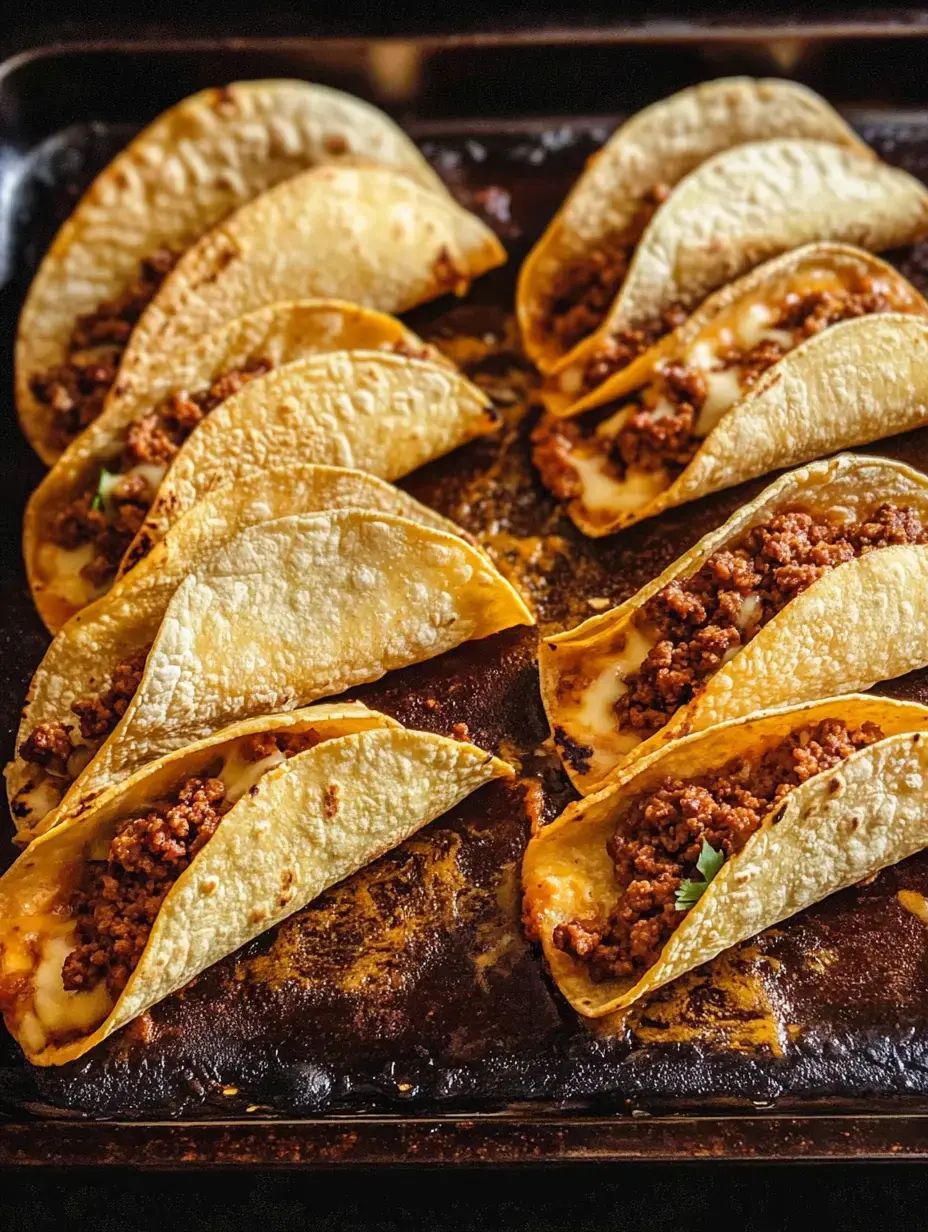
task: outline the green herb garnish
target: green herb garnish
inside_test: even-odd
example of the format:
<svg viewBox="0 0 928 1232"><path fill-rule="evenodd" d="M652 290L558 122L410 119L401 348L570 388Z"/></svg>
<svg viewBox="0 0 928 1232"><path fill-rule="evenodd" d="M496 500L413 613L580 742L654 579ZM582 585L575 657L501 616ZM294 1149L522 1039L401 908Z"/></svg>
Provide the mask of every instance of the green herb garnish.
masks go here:
<svg viewBox="0 0 928 1232"><path fill-rule="evenodd" d="M101 472L96 491L91 504L91 509L95 511L104 511L106 502L120 477L118 474L114 474L103 468Z"/></svg>
<svg viewBox="0 0 928 1232"><path fill-rule="evenodd" d="M704 838L696 868L704 880L684 879L676 893L675 906L678 911L686 911L697 903L710 883L720 870L725 860L724 852L714 850Z"/></svg>

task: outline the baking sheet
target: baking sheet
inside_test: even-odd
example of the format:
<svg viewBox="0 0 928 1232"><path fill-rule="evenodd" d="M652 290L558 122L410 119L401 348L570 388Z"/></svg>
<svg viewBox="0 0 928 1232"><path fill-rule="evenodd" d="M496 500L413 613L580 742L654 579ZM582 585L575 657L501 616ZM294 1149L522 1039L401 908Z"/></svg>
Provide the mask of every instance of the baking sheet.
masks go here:
<svg viewBox="0 0 928 1232"><path fill-rule="evenodd" d="M0 1104L10 1116L215 1120L213 1127L174 1126L151 1162L171 1163L188 1150L270 1162L294 1150L318 1158L447 1158L692 1154L694 1137L712 1154L762 1153L858 1153L871 1132L873 1150L922 1150L922 1117L816 1118L814 1134L792 1112L928 1109L928 930L898 905L899 887L928 893L928 857L916 857L743 946L656 995L624 1021L582 1024L561 1004L519 928L518 863L531 814L553 817L571 794L557 763L541 745L547 732L537 692L533 631L513 630L391 677L356 694L410 724L444 732L465 721L472 738L520 761L518 786L494 785L323 900L212 969L154 1011L144 1030L131 1028L70 1067L32 1071L6 1036L0 1040ZM476 443L411 478L408 489L483 538L504 570L531 593L544 632L574 624L592 611L589 599L622 600L763 485L762 481L667 515L605 542L585 541L558 512L531 472L525 440L532 421L519 401L527 376L506 320L519 261L586 159L615 121L567 118L414 124L427 153L465 201L497 226L512 255L509 268L480 281L464 304L443 302L410 315L410 324L441 344L462 333L482 340L487 352L472 374L499 395L506 424L501 440ZM83 185L149 114L202 84L296 68L265 47L224 56L221 49L66 51L32 61L0 82L0 114L7 124L0 153L0 259L6 262L0 316L6 355L28 274ZM0 721L6 757L29 675L47 641L28 600L17 549L22 503L42 471L15 429L7 366L0 471L5 494L0 552ZM892 111L868 101L849 108L850 118L889 161L927 178L928 120L903 69L916 50L907 43L891 77ZM661 70L633 88L660 94L719 71L764 71L758 48L699 47L647 49ZM774 1112L773 1116L670 1121L657 1112L735 1108ZM880 447L928 471L928 431ZM29 1158L30 1127L0 1126L0 1158ZM96 1138L98 1154L131 1157L134 1129ZM904 269L923 290L928 286L928 250L900 255ZM835 48L822 46L795 61L835 78ZM928 678L920 673L885 690L928 701ZM868 81L867 58L856 55L860 81ZM75 1147L60 1126L63 1159ZM427 87L411 100L429 111Z"/></svg>

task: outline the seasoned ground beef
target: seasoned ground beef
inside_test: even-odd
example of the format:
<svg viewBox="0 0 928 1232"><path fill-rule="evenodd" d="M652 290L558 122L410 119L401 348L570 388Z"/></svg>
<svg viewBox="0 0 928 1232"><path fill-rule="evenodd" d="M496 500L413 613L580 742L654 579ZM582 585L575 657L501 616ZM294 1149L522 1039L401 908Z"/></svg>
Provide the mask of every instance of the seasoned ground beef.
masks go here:
<svg viewBox="0 0 928 1232"><path fill-rule="evenodd" d="M105 978L108 991L115 997L122 990L141 956L158 911L168 891L216 829L223 815L233 806L220 778L204 776L188 778L175 792L153 804L149 810L120 823L110 844L107 860L89 861L71 905L76 922L78 943L63 964L62 976L65 990L90 989ZM280 750L288 759L323 742L317 731L311 728L300 732L259 732L243 739L235 748L243 760L257 762Z"/></svg>
<svg viewBox="0 0 928 1232"><path fill-rule="evenodd" d="M579 259L568 263L559 270L550 291L550 305L546 322L548 333L557 340L562 350L567 351L598 328L605 317L623 281L639 238L656 210L668 197L670 190L666 185L656 184L642 197L637 214L629 227L604 241L601 247Z"/></svg>
<svg viewBox="0 0 928 1232"><path fill-rule="evenodd" d="M572 451L583 438L583 431L575 419L560 419L550 415L543 415L531 433L533 462L545 487L558 499L566 501L579 497L582 493L582 485L577 471L571 460Z"/></svg>
<svg viewBox="0 0 928 1232"><path fill-rule="evenodd" d="M615 373L624 368L666 334L681 326L689 315L681 305L673 305L664 311L658 321L649 326L617 331L606 339L587 363L583 373L582 388L586 391L592 390Z"/></svg>
<svg viewBox="0 0 928 1232"><path fill-rule="evenodd" d="M116 374L121 356L136 322L178 259L178 255L166 249L160 249L141 263L138 278L114 299L101 304L95 312L79 317L69 340L67 362L33 378L31 388L36 400L52 409L53 415L48 443L55 449L64 449L79 432L97 417Z"/></svg>
<svg viewBox="0 0 928 1232"><path fill-rule="evenodd" d="M696 868L704 841L727 858L740 852L765 818L789 792L810 778L837 765L850 754L883 738L882 730L870 722L856 728L830 718L810 728L794 733L757 759L737 758L711 774L686 780L667 777L654 792L635 799L607 847L615 865L616 882L625 891L606 921L572 921L557 927L552 937L557 948L585 962L593 980L641 975L658 960L662 948L685 914L675 907L677 892L685 879L701 880Z"/></svg>
<svg viewBox="0 0 928 1232"><path fill-rule="evenodd" d="M753 529L739 543L716 552L691 578L672 581L647 602L635 618L640 628L658 639L638 670L626 679L627 690L614 706L618 727L634 729L645 737L662 728L678 708L691 700L731 653L746 645L765 624L794 598L830 569L874 549L896 544L928 542L928 531L915 510L884 503L863 521L840 523L800 510L787 510L776 515L769 524Z"/></svg>
<svg viewBox="0 0 928 1232"><path fill-rule="evenodd" d="M27 762L46 767L61 762L66 762L73 749L70 736L71 727L56 721L39 723L21 744L19 751L21 757Z"/></svg>
<svg viewBox="0 0 928 1232"><path fill-rule="evenodd" d="M672 480L692 461L704 438L696 434L698 419L710 391L705 372L676 361L666 363L653 377L654 405L631 403L626 421L616 436L597 435L544 421L539 427L534 459L546 484L561 500L582 497L582 488L569 456L574 444L582 440L604 456L616 479L621 481L630 467L648 471L666 470ZM793 331L791 345L767 338L748 349L731 346L718 354L719 369L738 368L741 392L749 390L763 373L801 342L839 321L892 309L895 305L884 288L869 278L860 278L851 287L818 291L807 294L787 293L772 329ZM592 388L617 371L666 330L656 332L638 331L618 338L587 369L586 388Z"/></svg>
<svg viewBox="0 0 928 1232"><path fill-rule="evenodd" d="M62 971L63 988L70 991L92 988L103 978L112 997L118 996L140 958L161 904L171 887L213 833L230 806L225 801L226 788L219 778L189 778L171 799L156 802L148 812L121 822L111 842L107 861L90 861L70 906L76 921L78 944L65 960Z"/></svg>
<svg viewBox="0 0 928 1232"><path fill-rule="evenodd" d="M816 291L806 294L787 292L780 315L770 327L794 331L792 346L796 346L807 338L840 321L894 309L895 305L885 289L868 277L858 279L847 288ZM589 363L584 374L584 388L590 390L624 367L661 336L684 322L687 313L676 307L658 326L650 330L627 331L617 335ZM739 366L742 370L742 388L747 389L790 348L781 347L775 340L765 340L748 349L732 347L721 357L723 367Z"/></svg>
<svg viewBox="0 0 928 1232"><path fill-rule="evenodd" d="M140 683L148 653L147 647L130 656L114 668L107 686L98 693L75 701L70 708L78 719L81 734L86 741L99 742L113 730L126 710ZM37 725L21 744L19 750L20 755L25 761L49 768L59 775L67 775L67 762L75 747L71 739L72 727L58 722L44 722Z"/></svg>
<svg viewBox="0 0 928 1232"><path fill-rule="evenodd" d="M207 389L194 394L178 390L164 404L128 426L125 445L115 471L122 474L105 501L97 497L97 485L88 488L55 515L48 531L50 541L71 550L91 542L94 548L94 556L81 570L81 575L95 586L103 586L115 576L122 558L143 523L156 492L146 475L131 472L140 464L168 465L202 418L256 377L269 371L272 365L267 359L257 358L216 378Z"/></svg>

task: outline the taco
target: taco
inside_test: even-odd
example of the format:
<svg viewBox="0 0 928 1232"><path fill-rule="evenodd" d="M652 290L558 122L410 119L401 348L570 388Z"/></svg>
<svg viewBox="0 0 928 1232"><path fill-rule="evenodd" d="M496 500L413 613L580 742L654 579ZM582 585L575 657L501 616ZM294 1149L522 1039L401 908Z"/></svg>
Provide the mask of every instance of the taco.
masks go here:
<svg viewBox="0 0 928 1232"><path fill-rule="evenodd" d="M553 392L574 401L584 396L678 325L710 293L771 257L811 242L828 240L852 244L877 252L911 243L928 232L928 190L910 175L856 151L823 141L777 140L743 145L716 155L686 177L657 212L643 234L618 295L598 329L561 360L549 378Z"/></svg>
<svg viewBox="0 0 928 1232"><path fill-rule="evenodd" d="M572 520L587 536L607 535L673 507L771 471L916 427L928 418L928 306L899 273L861 251L816 244L772 261L714 296L677 331L569 411L597 411L577 420L545 416L533 430L533 459L547 487L565 501Z"/></svg>
<svg viewBox="0 0 928 1232"><path fill-rule="evenodd" d="M593 1017L620 1010L741 941L928 846L928 800L924 787L928 770L928 707L874 696L848 696L760 714L694 734L626 770L612 786L573 805L530 841L522 864L527 926L539 939L558 988L578 1013Z"/></svg>
<svg viewBox="0 0 928 1232"><path fill-rule="evenodd" d="M135 321L182 252L228 214L274 185L312 166L363 160L396 168L436 195L447 195L442 183L410 139L384 113L355 97L327 88L294 80L243 82L198 93L164 113L131 142L99 175L55 238L34 279L21 313L16 358L16 394L22 429L45 462L52 463L66 444L99 410Z"/></svg>
<svg viewBox="0 0 928 1232"><path fill-rule="evenodd" d="M19 831L50 828L147 763L242 718L292 709L380 678L388 671L437 656L464 642L534 619L520 597L480 550L441 529L392 513L354 507L274 518L251 525L233 499L208 507L140 569L138 594L131 578L62 629L35 675L17 739L17 757L5 770L12 811ZM229 538L208 524L223 517L246 527ZM287 498L266 479L266 500L284 507ZM334 493L334 482L317 486L316 497ZM397 507L408 513L414 509L399 498Z"/></svg>
<svg viewBox="0 0 928 1232"><path fill-rule="evenodd" d="M309 300L271 305L233 321L150 366L143 385L128 382L110 395L105 410L69 447L42 482L27 504L23 534L26 569L36 606L50 630L55 632L71 615L100 594L113 582L123 555L141 525L165 467L202 418L249 381L284 364L324 352L357 349L379 349L443 361L394 317L340 301Z"/></svg>
<svg viewBox="0 0 928 1232"><path fill-rule="evenodd" d="M401 313L443 294L465 295L472 279L503 263L507 255L496 237L481 221L446 196L430 191L397 170L374 166L322 167L296 175L240 208L191 247L178 262L141 315L120 361L115 387L145 385L152 365L162 366L169 351L194 343L201 335L269 303L304 298L334 298L391 313Z"/></svg>
<svg viewBox="0 0 928 1232"><path fill-rule="evenodd" d="M286 715L245 721L150 765L101 799L96 809L36 841L0 880L0 1003L7 1026L33 1064L51 1065L74 1059L255 936L296 912L325 890L395 846L491 779L512 776L511 767L471 744L404 728L382 715L351 704L313 707Z"/></svg>
<svg viewBox="0 0 928 1232"><path fill-rule="evenodd" d="M382 352L336 352L292 363L250 382L202 422L173 457L142 523L120 566L120 577L137 563L179 517L216 486L238 482L259 470L309 462L328 464L363 470L389 480L397 479L470 440L498 429L500 419L485 393L448 366Z"/></svg>
<svg viewBox="0 0 928 1232"><path fill-rule="evenodd" d="M637 244L656 210L682 178L711 156L741 144L775 138L801 138L828 141L866 156L872 153L825 100L799 84L783 80L736 77L701 83L648 107L624 123L593 158L521 268L517 294L517 308L526 351L541 371L549 372L562 357L600 325L617 294Z"/></svg>
<svg viewBox="0 0 928 1232"><path fill-rule="evenodd" d="M771 707L862 689L928 664L928 478L899 462L846 454L784 475L623 604L564 633L542 640L539 659L542 695L556 746L574 784L586 794L627 763L682 735Z"/></svg>

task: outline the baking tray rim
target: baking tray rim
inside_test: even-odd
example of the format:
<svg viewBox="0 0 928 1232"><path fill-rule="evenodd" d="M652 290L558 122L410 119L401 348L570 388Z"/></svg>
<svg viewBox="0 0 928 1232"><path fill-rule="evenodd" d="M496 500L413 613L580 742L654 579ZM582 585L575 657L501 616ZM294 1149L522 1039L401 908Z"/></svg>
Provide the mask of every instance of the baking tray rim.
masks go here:
<svg viewBox="0 0 928 1232"><path fill-rule="evenodd" d="M114 35L91 39L60 38L12 53L0 63L0 88L21 66L63 55L120 52L128 54L222 50L248 51L279 50L283 52L331 46L362 49L373 44L412 43L433 49L550 44L656 44L710 40L714 42L741 43L788 38L851 40L869 38L928 39L928 13L923 9L901 9L884 18L766 20L724 24L698 19L657 19L636 24L605 24L580 27L553 24L539 27L465 31L460 33L416 32L376 35L197 35L177 37L133 38Z"/></svg>

